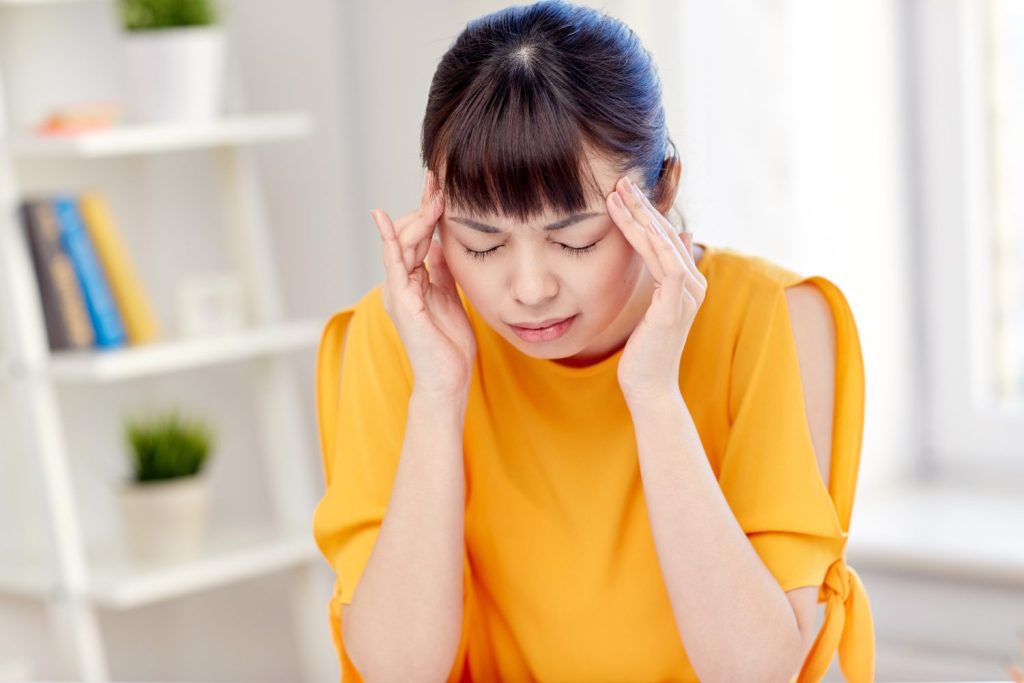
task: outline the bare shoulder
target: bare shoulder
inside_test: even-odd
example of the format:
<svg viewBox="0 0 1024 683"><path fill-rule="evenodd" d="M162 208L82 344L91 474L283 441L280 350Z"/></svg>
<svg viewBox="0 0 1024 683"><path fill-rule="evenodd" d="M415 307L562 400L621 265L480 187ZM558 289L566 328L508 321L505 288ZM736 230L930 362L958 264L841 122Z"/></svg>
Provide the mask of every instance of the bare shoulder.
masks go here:
<svg viewBox="0 0 1024 683"><path fill-rule="evenodd" d="M831 308L823 292L814 283L805 282L785 288L785 293L799 362L808 422L823 482L827 485L829 478L829 468L833 427L836 351L836 330Z"/></svg>

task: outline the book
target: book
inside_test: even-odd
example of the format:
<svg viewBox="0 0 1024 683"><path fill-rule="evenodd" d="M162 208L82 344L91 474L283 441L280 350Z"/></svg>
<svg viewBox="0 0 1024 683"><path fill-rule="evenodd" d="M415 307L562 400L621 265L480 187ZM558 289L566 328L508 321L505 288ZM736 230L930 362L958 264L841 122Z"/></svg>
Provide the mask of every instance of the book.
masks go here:
<svg viewBox="0 0 1024 683"><path fill-rule="evenodd" d="M104 272L83 222L74 197L62 195L52 200L60 226L61 244L73 263L84 297L96 340L96 346L102 349L125 346L126 336L121 318Z"/></svg>
<svg viewBox="0 0 1024 683"><path fill-rule="evenodd" d="M156 340L160 335L160 328L152 306L146 294L133 262L113 218L108 202L99 191L91 190L82 193L79 197L79 209L83 220L103 267L123 322L130 345L141 344Z"/></svg>
<svg viewBox="0 0 1024 683"><path fill-rule="evenodd" d="M21 202L20 209L24 231L36 275L50 349L55 350L92 348L95 341L95 336L75 270L70 258L62 247L58 219L50 201L45 199L26 199Z"/></svg>

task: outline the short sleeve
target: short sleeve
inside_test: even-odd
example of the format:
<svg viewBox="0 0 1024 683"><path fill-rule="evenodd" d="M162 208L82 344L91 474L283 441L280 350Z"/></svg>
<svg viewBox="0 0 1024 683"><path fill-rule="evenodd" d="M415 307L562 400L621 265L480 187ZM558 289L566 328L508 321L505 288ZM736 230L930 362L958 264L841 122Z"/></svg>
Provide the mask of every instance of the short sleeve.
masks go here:
<svg viewBox="0 0 1024 683"><path fill-rule="evenodd" d="M799 363L783 283L764 285L752 295L739 331L734 352L728 402L730 424L719 471L719 484L734 514L754 548L785 592L803 586L821 586L831 564L842 555L846 537L826 483L822 480L807 420Z"/></svg>
<svg viewBox="0 0 1024 683"><path fill-rule="evenodd" d="M318 357L317 402L324 470L325 491L315 510L313 522L314 537L321 551L336 574L336 600L344 604L351 603L357 584L367 563L385 514L401 451L412 384L412 371L399 336L383 306L379 287L369 293L355 306L335 314L325 326Z"/></svg>
<svg viewBox="0 0 1024 683"><path fill-rule="evenodd" d="M326 489L314 512L313 536L335 575L334 593L329 602L329 618L332 638L340 660L342 681L357 683L363 679L347 655L342 636L341 604L350 604L379 533L388 504L403 446L413 375L402 341L383 305L379 286L354 305L333 314L324 327L318 351L316 379L316 405ZM449 680L461 680L467 651L469 611L465 607L470 591L468 555L463 554L464 606L463 634Z"/></svg>

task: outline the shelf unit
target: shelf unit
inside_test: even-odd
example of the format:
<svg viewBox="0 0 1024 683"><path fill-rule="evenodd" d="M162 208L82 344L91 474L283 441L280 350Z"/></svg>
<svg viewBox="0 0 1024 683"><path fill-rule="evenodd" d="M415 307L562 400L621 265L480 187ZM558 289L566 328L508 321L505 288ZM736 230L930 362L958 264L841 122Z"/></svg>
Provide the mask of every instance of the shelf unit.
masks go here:
<svg viewBox="0 0 1024 683"><path fill-rule="evenodd" d="M227 118L201 126L194 126L170 123L152 124L123 124L115 129L86 133L67 138L43 138L25 134L12 136L10 147L15 156L21 158L77 158L84 159L154 153L279 141L304 136L310 131L311 124L308 116L300 112L285 112Z"/></svg>
<svg viewBox="0 0 1024 683"><path fill-rule="evenodd" d="M315 573L319 554L308 528L317 494L305 459L294 454L311 452L312 441L300 415L298 387L286 354L295 350L316 348L323 321L286 319L251 145L298 139L312 131L311 117L304 112L263 113L228 117L205 124L133 124L63 139L42 139L9 126L2 67L0 63L0 297L0 314L8 317L0 327L0 381L18 394L16 424L23 429L44 488L47 523L52 541L47 553L5 556L0 564L0 596L40 599L47 606L64 676L92 683L111 680L98 611L132 609L275 572L289 571L296 642L305 680L326 681L337 674L318 646L324 588ZM176 339L114 350L50 351L32 263L18 218L20 159L55 164L198 149L217 155L222 190L231 210L226 235L246 292L251 326L244 330L201 338ZM274 520L272 527L215 531L202 558L161 566L136 566L115 548L87 548L79 517L58 389L66 384L93 385L151 378L199 367L249 361L259 389L254 397ZM84 3L97 0L0 0L0 23L8 11L31 11L31 6Z"/></svg>

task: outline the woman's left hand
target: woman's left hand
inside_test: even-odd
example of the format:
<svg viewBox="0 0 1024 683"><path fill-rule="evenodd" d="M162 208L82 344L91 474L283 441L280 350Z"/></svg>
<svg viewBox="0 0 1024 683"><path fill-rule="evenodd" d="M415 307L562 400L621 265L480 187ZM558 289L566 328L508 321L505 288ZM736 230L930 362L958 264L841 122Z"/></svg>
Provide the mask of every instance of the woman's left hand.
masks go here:
<svg viewBox="0 0 1024 683"><path fill-rule="evenodd" d="M606 199L609 213L626 238L642 257L656 284L649 308L627 341L618 365L618 380L627 400L666 396L666 392L678 392L679 363L689 331L705 296L708 281L693 262L691 235L685 231L682 239L674 227L625 175Z"/></svg>

